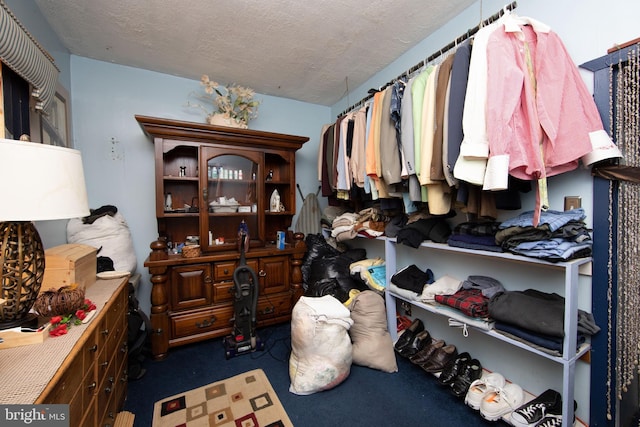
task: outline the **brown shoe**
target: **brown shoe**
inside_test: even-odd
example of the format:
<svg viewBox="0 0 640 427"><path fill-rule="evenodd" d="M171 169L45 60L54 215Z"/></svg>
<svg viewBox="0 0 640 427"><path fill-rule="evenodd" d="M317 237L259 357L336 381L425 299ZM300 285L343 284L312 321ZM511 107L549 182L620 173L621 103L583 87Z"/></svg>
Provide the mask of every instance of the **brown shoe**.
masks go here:
<svg viewBox="0 0 640 427"><path fill-rule="evenodd" d="M448 363L456 358L458 354L457 350L455 346L451 344L442 347L434 351L428 362L422 365L422 367L425 371L431 373L441 372Z"/></svg>
<svg viewBox="0 0 640 427"><path fill-rule="evenodd" d="M445 342L443 340L435 339L431 341L431 343L426 346L421 350L409 358L411 362L418 365L422 365L428 361L435 350L444 346Z"/></svg>

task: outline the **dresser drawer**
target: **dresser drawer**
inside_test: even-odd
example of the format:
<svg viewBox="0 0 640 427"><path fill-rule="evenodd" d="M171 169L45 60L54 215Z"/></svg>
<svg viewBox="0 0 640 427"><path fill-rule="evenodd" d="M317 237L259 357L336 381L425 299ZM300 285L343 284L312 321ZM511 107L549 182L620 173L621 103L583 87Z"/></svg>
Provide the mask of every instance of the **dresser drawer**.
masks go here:
<svg viewBox="0 0 640 427"><path fill-rule="evenodd" d="M290 315L292 308L292 293L285 293L283 294L265 297L260 298L257 305L257 321L269 320L268 319L286 315Z"/></svg>
<svg viewBox="0 0 640 427"><path fill-rule="evenodd" d="M214 303L228 302L233 300L233 295L231 291L234 284L233 281L227 281L220 283L214 283Z"/></svg>
<svg viewBox="0 0 640 427"><path fill-rule="evenodd" d="M175 315L171 317L172 330L173 332L172 337L176 338L185 337L224 328L231 326L231 319L233 316L233 307L229 306L224 308L203 310L185 314Z"/></svg>
<svg viewBox="0 0 640 427"><path fill-rule="evenodd" d="M87 372L89 368L94 366L94 362L96 358L98 353L101 349L98 344L98 334L95 330L93 333L89 334L86 341L83 345L81 350L82 354L82 361L83 371Z"/></svg>
<svg viewBox="0 0 640 427"><path fill-rule="evenodd" d="M214 281L231 281L233 278L233 274L235 270L236 266L236 261L231 261L229 262L223 262L215 263L214 268Z"/></svg>
<svg viewBox="0 0 640 427"><path fill-rule="evenodd" d="M69 369L65 371L56 384L55 388L44 401L44 403L52 403L67 404L71 402L82 381L83 377L82 364L77 362L80 357L76 357L72 362Z"/></svg>
<svg viewBox="0 0 640 427"><path fill-rule="evenodd" d="M112 358L104 369L104 375L100 380L97 395L97 403L100 410L98 413L98 417L103 418L109 407L109 401L113 398L115 389L118 379L116 375L117 374L116 365Z"/></svg>
<svg viewBox="0 0 640 427"><path fill-rule="evenodd" d="M92 426L96 425L96 413L97 409L95 399L91 402L85 389L82 389L86 392L84 394L88 397L83 397L85 403L86 402L83 406L84 406L85 412L84 416L81 422L76 424L73 419L70 422L69 426ZM93 394L90 395L93 397Z"/></svg>
<svg viewBox="0 0 640 427"><path fill-rule="evenodd" d="M85 399L85 393L82 387L80 386L84 384L84 378L80 378L78 386L72 399L69 403L69 408L70 426L80 425L83 416L86 408L85 407L83 399ZM64 403L60 401L55 403Z"/></svg>
<svg viewBox="0 0 640 427"><path fill-rule="evenodd" d="M83 378L81 388L78 393L77 397L81 397L82 407L85 412L84 418L84 422L80 424L75 424L72 419L70 426L80 425L84 426L95 425L96 399L95 400L98 384L94 372L90 372ZM91 366L92 371L95 369L95 366ZM70 411L74 413L74 410Z"/></svg>
<svg viewBox="0 0 640 427"><path fill-rule="evenodd" d="M238 265L238 262L234 261L230 261L228 262L221 262L215 263L214 268L214 279L216 282L223 281L233 281L233 276L234 272ZM252 269L258 274L259 269L258 261L252 259L246 261L246 265Z"/></svg>

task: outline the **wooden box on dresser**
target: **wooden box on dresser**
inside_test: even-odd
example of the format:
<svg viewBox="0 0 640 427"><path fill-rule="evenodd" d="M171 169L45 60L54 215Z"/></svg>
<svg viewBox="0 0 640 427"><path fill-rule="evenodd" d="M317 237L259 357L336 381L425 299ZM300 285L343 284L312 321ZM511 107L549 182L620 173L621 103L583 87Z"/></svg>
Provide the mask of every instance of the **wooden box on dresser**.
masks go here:
<svg viewBox="0 0 640 427"><path fill-rule="evenodd" d="M114 426L116 417L124 402L127 388L127 339L128 277L108 280L100 280L86 288L86 297L97 305L96 313L87 324L72 326L66 335L46 338L43 343L0 350L0 357L4 361L0 365L0 374L4 380L0 384L0 404L69 404L69 426Z"/></svg>
<svg viewBox="0 0 640 427"><path fill-rule="evenodd" d="M309 138L305 137L141 116L135 117L155 147L156 211L159 239L150 244L151 252L144 265L150 270L152 286L151 294L152 352L155 359L164 358L169 348L202 340L229 335L233 326L233 274L240 261L239 228L242 222L249 228L249 239L245 261L257 274L259 282L259 297L257 311L258 327L290 320L293 306L302 293L302 263L306 250L302 233L290 234L284 249L276 248L277 232L288 230L296 210L295 154ZM189 240L197 240L201 251L187 258L174 249ZM272 210L271 201L276 191L281 204Z"/></svg>

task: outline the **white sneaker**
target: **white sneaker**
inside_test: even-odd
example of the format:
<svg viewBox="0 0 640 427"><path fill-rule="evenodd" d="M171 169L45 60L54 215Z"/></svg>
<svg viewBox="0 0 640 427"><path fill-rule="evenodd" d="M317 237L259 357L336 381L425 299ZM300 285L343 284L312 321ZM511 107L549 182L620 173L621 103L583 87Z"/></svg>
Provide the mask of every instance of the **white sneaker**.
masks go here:
<svg viewBox="0 0 640 427"><path fill-rule="evenodd" d="M512 383L507 383L504 387L499 388L484 395L481 401L480 408L480 413L482 417L490 421L495 421L501 418L502 416L512 412L520 406L521 406L524 400L524 393L522 389L519 385Z"/></svg>
<svg viewBox="0 0 640 427"><path fill-rule="evenodd" d="M482 398L488 393L504 387L506 381L500 373L494 372L490 373L484 372L481 378L472 382L465 397L465 404L476 410L480 409Z"/></svg>

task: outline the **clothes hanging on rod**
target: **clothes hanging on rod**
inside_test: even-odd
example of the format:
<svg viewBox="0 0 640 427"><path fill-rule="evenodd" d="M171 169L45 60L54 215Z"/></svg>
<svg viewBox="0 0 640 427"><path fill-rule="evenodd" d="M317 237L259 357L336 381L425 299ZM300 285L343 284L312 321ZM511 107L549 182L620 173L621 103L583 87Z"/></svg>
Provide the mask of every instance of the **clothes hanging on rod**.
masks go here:
<svg viewBox="0 0 640 427"><path fill-rule="evenodd" d="M504 14L517 8L517 2L513 0L510 4L506 5L499 11L487 18L478 25L470 29L465 33L461 35L445 46L432 54L425 60L418 63L413 66L408 70L397 77L393 80L380 87L377 91L381 91L385 89L396 81L409 76L439 57L448 52L461 43L475 35L479 29L495 21L504 15ZM344 110L340 115L341 116L365 104L364 103L372 98L376 90L370 89L368 95L359 101Z"/></svg>
<svg viewBox="0 0 640 427"><path fill-rule="evenodd" d="M446 215L454 209L463 208L467 214L496 219L498 209L521 209L519 194L537 183L536 213L544 209L546 177L577 169L579 162L588 167L593 163L591 152L614 146L605 132L593 101L568 53L555 33L547 26L530 18L507 14L497 21L482 27L476 34L473 49L467 39L441 63L428 65L404 84L397 83L373 94L372 100L358 110L339 117L322 136L323 195L330 197L336 193L344 200L354 200L361 196L387 204L391 200L402 203L405 213L419 203L432 215ZM612 158L620 155L617 150L609 150ZM357 159L357 167L350 162ZM356 132L356 119L360 124ZM354 156L354 146L359 154Z"/></svg>

